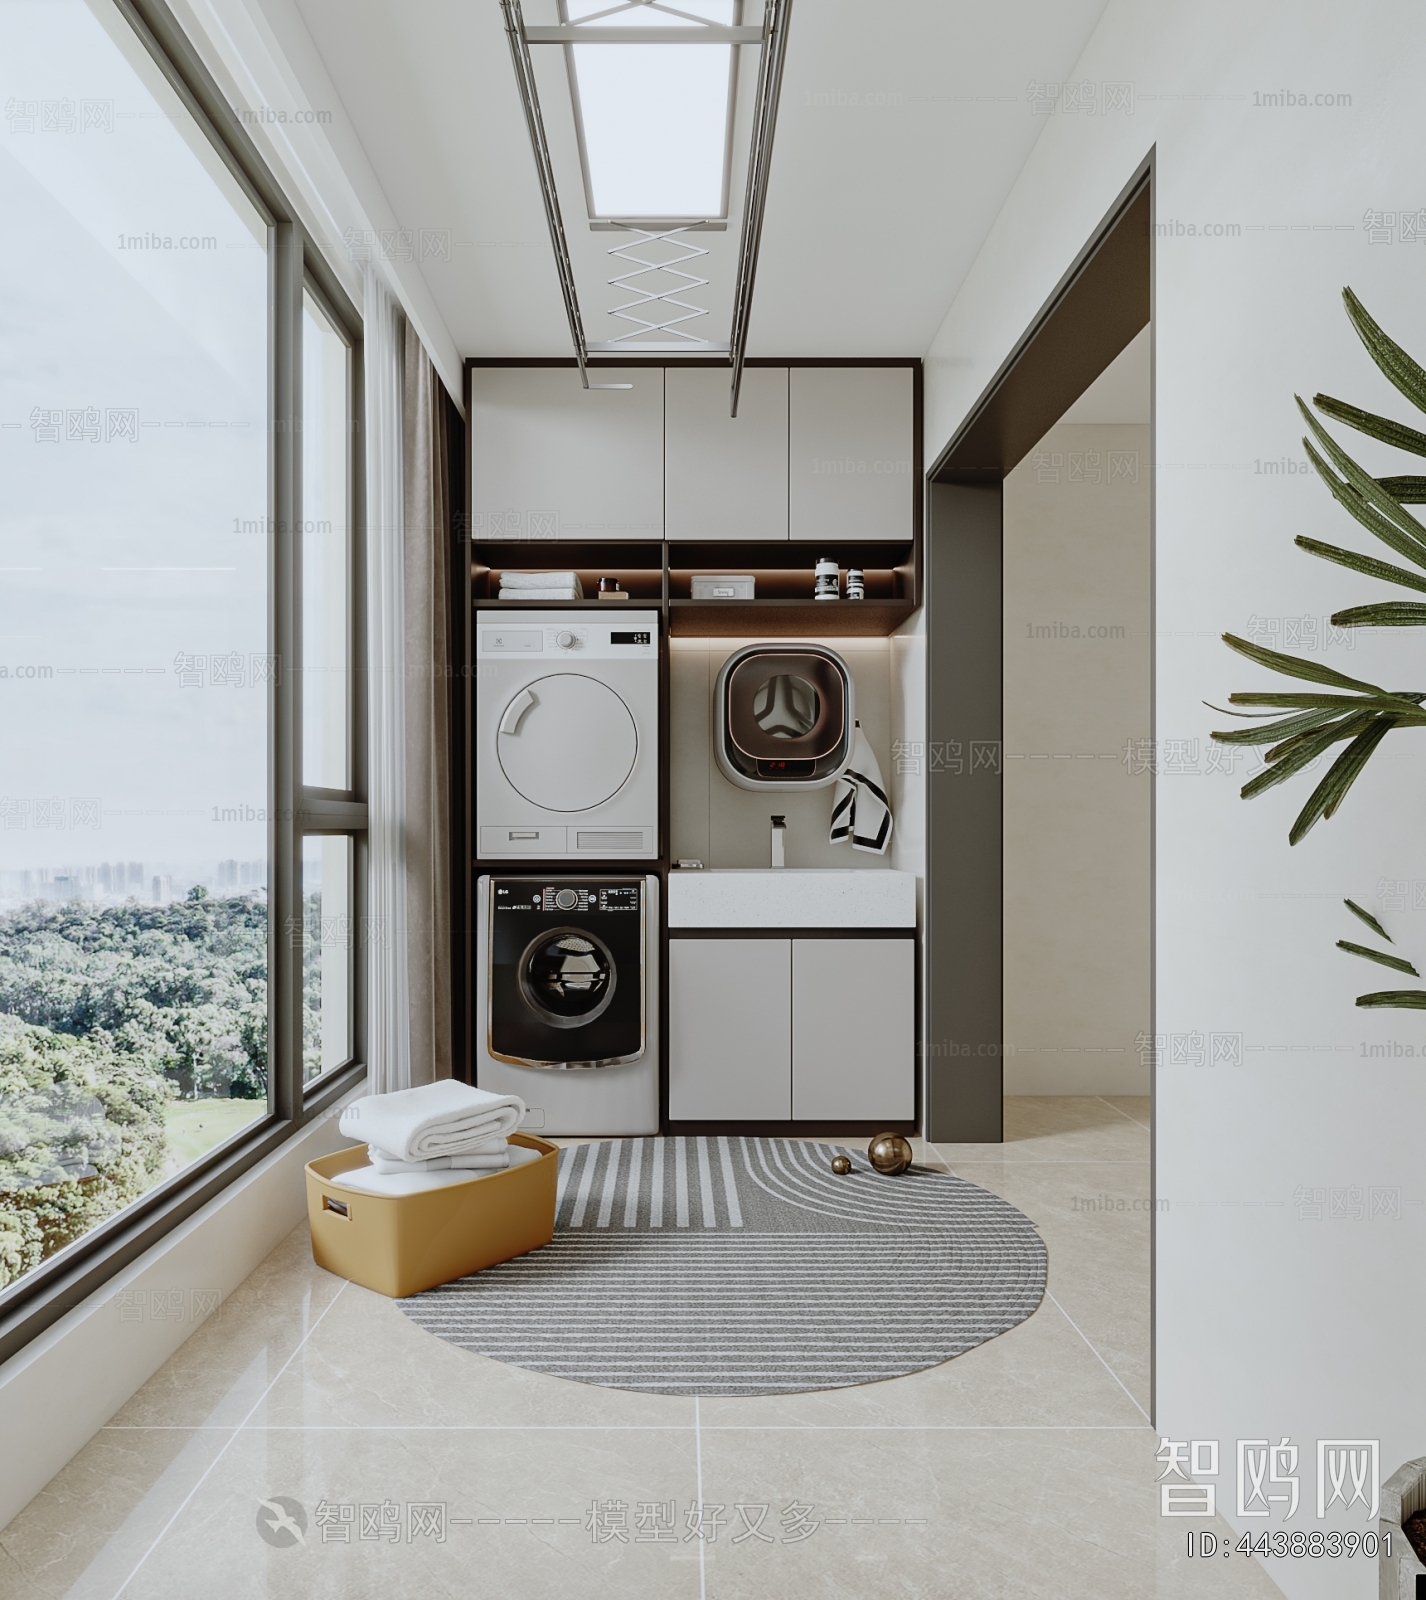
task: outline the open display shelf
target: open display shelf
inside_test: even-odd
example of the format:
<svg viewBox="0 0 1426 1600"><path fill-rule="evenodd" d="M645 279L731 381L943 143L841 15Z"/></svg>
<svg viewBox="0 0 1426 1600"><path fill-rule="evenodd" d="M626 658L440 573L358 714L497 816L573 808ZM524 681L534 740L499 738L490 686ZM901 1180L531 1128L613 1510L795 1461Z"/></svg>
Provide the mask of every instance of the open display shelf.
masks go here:
<svg viewBox="0 0 1426 1600"><path fill-rule="evenodd" d="M600 609L614 613L625 606L663 606L666 599L665 565L661 543L534 541L477 542L472 549L471 593L474 604L527 609ZM586 597L580 601L500 599L500 578L503 571L565 572L577 572ZM629 595L628 601L598 600L599 579L613 577Z"/></svg>
<svg viewBox="0 0 1426 1600"><path fill-rule="evenodd" d="M707 543L533 542L477 542L472 549L471 592L473 604L500 608L617 612L622 606L659 606L665 613L670 637L841 636L887 636L911 616L918 602L916 546L912 541ZM581 601L499 599L502 571L577 571L586 595ZM843 592L849 567L864 572L865 600L816 601L813 597L815 563L822 558L837 560ZM694 600L691 579L704 575L752 575L756 597L749 600ZM628 602L597 599L599 578L614 577L629 595Z"/></svg>

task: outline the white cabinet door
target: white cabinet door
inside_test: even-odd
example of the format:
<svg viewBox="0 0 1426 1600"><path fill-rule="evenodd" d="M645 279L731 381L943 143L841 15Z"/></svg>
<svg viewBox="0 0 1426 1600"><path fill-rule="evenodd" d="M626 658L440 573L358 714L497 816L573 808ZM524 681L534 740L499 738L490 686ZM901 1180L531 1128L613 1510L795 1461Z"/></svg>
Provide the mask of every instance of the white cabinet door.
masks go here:
<svg viewBox="0 0 1426 1600"><path fill-rule="evenodd" d="M591 369L592 382L627 384L628 388L583 390L575 368L472 368L471 381L471 505L477 539L660 539L663 535L663 368Z"/></svg>
<svg viewBox="0 0 1426 1600"><path fill-rule="evenodd" d="M913 368L793 367L789 376L789 527L793 540L907 540L914 537L914 511L919 490L912 473L914 433Z"/></svg>
<svg viewBox="0 0 1426 1600"><path fill-rule="evenodd" d="M903 1120L915 1116L914 996L914 939L824 939L793 940L792 975L793 1007L793 1118L801 1120Z"/></svg>
<svg viewBox="0 0 1426 1600"><path fill-rule="evenodd" d="M665 536L671 540L786 540L788 536L788 372L786 368L749 368L744 371L738 418L729 417L730 375L726 369L673 368L665 372Z"/></svg>
<svg viewBox="0 0 1426 1600"><path fill-rule="evenodd" d="M672 1120L788 1120L792 1115L792 1031L791 940L776 939L673 939L669 940L669 1115Z"/></svg>

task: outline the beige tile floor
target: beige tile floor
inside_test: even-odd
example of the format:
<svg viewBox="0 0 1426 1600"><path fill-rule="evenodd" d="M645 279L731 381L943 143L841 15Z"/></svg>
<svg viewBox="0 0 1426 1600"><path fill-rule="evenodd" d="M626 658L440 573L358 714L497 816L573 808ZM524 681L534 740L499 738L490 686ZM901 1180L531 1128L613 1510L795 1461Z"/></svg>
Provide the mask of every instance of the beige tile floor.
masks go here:
<svg viewBox="0 0 1426 1600"><path fill-rule="evenodd" d="M1011 1200L1036 1222L1049 1248L1049 1292L1036 1314L1011 1332L936 1369L860 1388L762 1399L691 1399L603 1390L516 1369L456 1349L419 1330L389 1301L329 1276L311 1263L305 1228L296 1231L0 1535L0 1600L247 1600L429 1600L473 1596L757 1600L767 1596L955 1600L1265 1600L1280 1593L1254 1562L1186 1560L1181 1527L1156 1516L1156 1437L1148 1424L1148 1209L1148 1126L1147 1100L1058 1098L1008 1100L1004 1145L922 1147L920 1155ZM314 1518L320 1504L393 1507L396 1539L326 1541ZM262 1501L296 1500L309 1518L303 1539L277 1548L258 1532ZM588 1526L594 1503L626 1505L627 1538ZM445 1507L445 1540L410 1526L410 1506ZM713 1539L697 1539L688 1519L693 1506L725 1508Z"/></svg>

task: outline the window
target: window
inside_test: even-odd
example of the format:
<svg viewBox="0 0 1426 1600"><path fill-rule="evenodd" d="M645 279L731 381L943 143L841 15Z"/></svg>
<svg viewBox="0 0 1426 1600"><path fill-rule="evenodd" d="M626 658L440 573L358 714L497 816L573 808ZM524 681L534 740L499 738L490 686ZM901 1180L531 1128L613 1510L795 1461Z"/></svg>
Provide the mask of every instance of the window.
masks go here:
<svg viewBox="0 0 1426 1600"><path fill-rule="evenodd" d="M727 218L729 151L735 87L735 45L718 43L691 45L641 42L628 44L573 44L566 46L590 218L648 222ZM701 0L664 4L656 0L561 0L564 21L603 28L665 26L695 30L708 24L732 27L740 22L738 0Z"/></svg>
<svg viewBox="0 0 1426 1600"><path fill-rule="evenodd" d="M348 836L308 836L303 843L302 882L304 936L303 987L303 1075L305 1083L347 1063L353 1057L352 978L354 937L353 902L354 840Z"/></svg>
<svg viewBox="0 0 1426 1600"><path fill-rule="evenodd" d="M159 1236L189 1201L260 1157L320 1104L302 1093L308 1078L333 1089L361 1034L351 951L363 860L354 666L360 657L354 482L360 324L249 147L218 132L229 114L210 83L185 85L217 123L200 122L177 91L175 69L104 0L41 0L0 8L0 194L10 247L0 254L0 300L10 313L0 390L0 694L5 736L0 775L0 1357L60 1313L60 1272L102 1273L119 1242ZM300 392L283 394L282 371L304 374ZM301 428L300 452L280 441Z"/></svg>
<svg viewBox="0 0 1426 1600"><path fill-rule="evenodd" d="M352 603L351 564L351 351L348 343L309 291L304 296L302 355L303 424L302 477L302 653L303 777L309 786L346 792L351 789L351 710L350 699Z"/></svg>

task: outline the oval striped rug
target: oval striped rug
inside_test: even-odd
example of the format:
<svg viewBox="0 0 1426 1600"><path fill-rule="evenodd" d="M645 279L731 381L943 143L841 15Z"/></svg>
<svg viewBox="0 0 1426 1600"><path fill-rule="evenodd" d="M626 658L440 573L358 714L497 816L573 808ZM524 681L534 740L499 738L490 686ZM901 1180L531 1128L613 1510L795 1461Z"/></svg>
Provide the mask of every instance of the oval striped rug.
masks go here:
<svg viewBox="0 0 1426 1600"><path fill-rule="evenodd" d="M1021 1323L1038 1307L1046 1285L1046 1249L1030 1221L1004 1200L951 1175L915 1167L895 1179L876 1174L861 1151L789 1139L719 1136L613 1140L570 1147L561 1152L555 1237L541 1250L397 1303L412 1320L442 1339L507 1363L573 1380L625 1389L688 1395L756 1395L833 1388L876 1381L939 1364ZM838 1178L828 1164L838 1153L850 1156L853 1171Z"/></svg>

